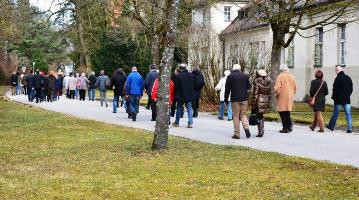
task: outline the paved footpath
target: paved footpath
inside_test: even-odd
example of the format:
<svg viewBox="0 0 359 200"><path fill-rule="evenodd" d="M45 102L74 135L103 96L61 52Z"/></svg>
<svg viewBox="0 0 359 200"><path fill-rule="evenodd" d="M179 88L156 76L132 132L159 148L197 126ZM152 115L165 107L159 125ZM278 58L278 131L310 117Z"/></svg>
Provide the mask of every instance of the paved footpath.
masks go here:
<svg viewBox="0 0 359 200"><path fill-rule="evenodd" d="M194 128L190 129L186 128L187 121L186 116L181 120L179 128L170 128L170 135L172 135L212 144L225 145L232 145L248 147L260 150L272 152L277 152L282 154L307 158L318 160L323 160L331 162L359 167L359 133L347 134L342 131L328 132L322 134L310 131L308 127L295 125L291 134L282 134L277 131L281 128L281 124L272 122L266 122L265 127L265 134L263 138L256 138L257 128L251 127L252 138L246 140L243 129L241 132L241 140L236 140L232 139L233 127L232 122L218 120L216 116L200 113L199 118L194 119ZM113 124L142 129L150 131L154 131L155 122L150 122L151 112L141 107L136 123L126 117L128 116L122 107L117 114L112 114L112 102L108 108L101 107L99 102L71 100L63 98L59 101L51 103L45 102L39 104L28 102L26 96L23 95L19 96L8 96L11 100L31 105L45 109L74 116Z"/></svg>

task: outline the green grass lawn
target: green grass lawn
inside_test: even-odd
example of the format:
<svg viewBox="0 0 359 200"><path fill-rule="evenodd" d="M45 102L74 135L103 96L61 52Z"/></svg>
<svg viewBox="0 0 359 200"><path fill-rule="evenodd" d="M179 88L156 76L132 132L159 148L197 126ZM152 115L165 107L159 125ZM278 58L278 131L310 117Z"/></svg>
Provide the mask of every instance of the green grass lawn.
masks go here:
<svg viewBox="0 0 359 200"><path fill-rule="evenodd" d="M169 150L159 153L150 150L152 135L145 131L74 118L64 115L14 103L0 100L0 199L163 199L359 199L359 169L349 167L259 151L246 148L225 146L210 145L174 137L170 137Z"/></svg>

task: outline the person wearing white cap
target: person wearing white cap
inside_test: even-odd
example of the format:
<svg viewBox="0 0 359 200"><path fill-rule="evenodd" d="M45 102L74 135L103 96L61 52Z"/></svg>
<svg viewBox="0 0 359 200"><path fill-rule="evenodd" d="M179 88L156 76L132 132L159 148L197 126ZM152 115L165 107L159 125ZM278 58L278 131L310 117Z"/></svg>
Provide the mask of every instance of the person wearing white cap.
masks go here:
<svg viewBox="0 0 359 200"><path fill-rule="evenodd" d="M239 126L241 121L243 126L247 138L250 138L251 136L249 129L249 124L248 119L246 114L248 105L248 101L249 97L248 91L250 87L249 77L241 71L241 66L238 64L234 64L232 73L227 77L225 88L225 102L227 103L229 100L229 95L232 105L233 116L234 132L233 139L240 139L240 130Z"/></svg>
<svg viewBox="0 0 359 200"><path fill-rule="evenodd" d="M279 131L282 133L288 133L292 131L293 124L290 116L290 112L293 110L293 106L294 98L296 91L296 84L294 76L290 73L288 68L286 64L281 64L280 66L280 70L282 71L278 76L276 80L275 87L274 87L276 95L277 103L277 111L278 111L282 121L283 129Z"/></svg>
<svg viewBox="0 0 359 200"><path fill-rule="evenodd" d="M216 91L220 91L220 108L219 115L218 119L222 120L224 119L225 103L224 101L225 97L225 87L227 78L230 74L231 72L228 70L227 69L224 73L225 76L222 78L216 86L215 89ZM232 103L231 105L230 98L227 107L227 111L228 121L231 121L232 119L232 107L231 109Z"/></svg>
<svg viewBox="0 0 359 200"><path fill-rule="evenodd" d="M271 95L271 80L267 75L266 71L263 69L261 69L257 71L255 80L253 82L253 97L251 102L252 114L257 114L259 122L258 127L258 133L257 137L263 137L264 133L264 114L268 112L269 108L270 101Z"/></svg>

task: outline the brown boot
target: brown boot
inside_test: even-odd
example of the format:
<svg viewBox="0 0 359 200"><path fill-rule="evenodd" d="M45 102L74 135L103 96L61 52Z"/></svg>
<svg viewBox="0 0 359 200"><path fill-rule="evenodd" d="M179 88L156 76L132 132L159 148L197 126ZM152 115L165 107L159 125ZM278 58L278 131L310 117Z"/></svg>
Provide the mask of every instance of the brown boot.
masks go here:
<svg viewBox="0 0 359 200"><path fill-rule="evenodd" d="M236 134L235 134L231 137L234 139L240 139L240 136Z"/></svg>

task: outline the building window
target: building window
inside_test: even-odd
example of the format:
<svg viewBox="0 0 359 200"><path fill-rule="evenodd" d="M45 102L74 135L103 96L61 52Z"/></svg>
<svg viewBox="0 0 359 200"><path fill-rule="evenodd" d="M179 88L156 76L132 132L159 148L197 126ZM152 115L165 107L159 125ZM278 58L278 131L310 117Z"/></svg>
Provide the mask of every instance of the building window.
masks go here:
<svg viewBox="0 0 359 200"><path fill-rule="evenodd" d="M338 47L339 45L338 51L339 63L337 64L344 66L346 65L346 26L345 24L341 24L339 25L338 26Z"/></svg>
<svg viewBox="0 0 359 200"><path fill-rule="evenodd" d="M225 6L224 9L224 20L227 21L231 21L231 7L229 6Z"/></svg>
<svg viewBox="0 0 359 200"><path fill-rule="evenodd" d="M317 67L322 67L323 63L323 27L320 27L316 29L315 47L314 58L314 66Z"/></svg>
<svg viewBox="0 0 359 200"><path fill-rule="evenodd" d="M288 53L287 64L289 68L294 68L295 51L294 48L294 40L293 40L288 48Z"/></svg>

